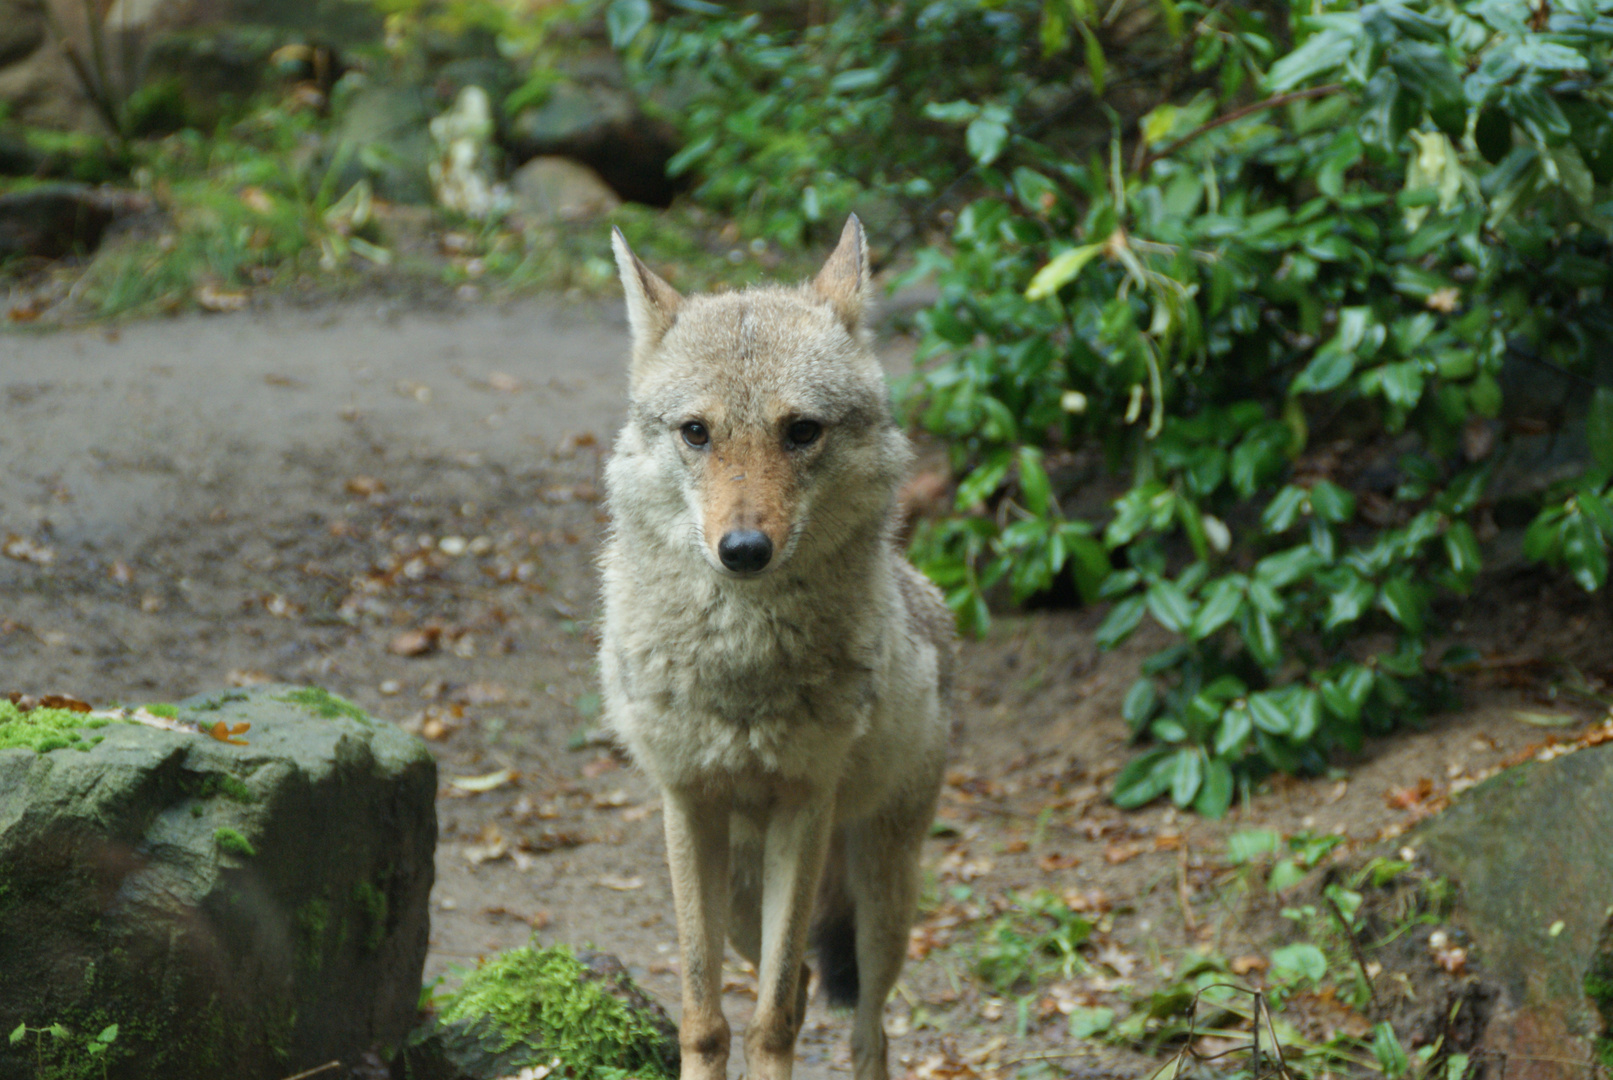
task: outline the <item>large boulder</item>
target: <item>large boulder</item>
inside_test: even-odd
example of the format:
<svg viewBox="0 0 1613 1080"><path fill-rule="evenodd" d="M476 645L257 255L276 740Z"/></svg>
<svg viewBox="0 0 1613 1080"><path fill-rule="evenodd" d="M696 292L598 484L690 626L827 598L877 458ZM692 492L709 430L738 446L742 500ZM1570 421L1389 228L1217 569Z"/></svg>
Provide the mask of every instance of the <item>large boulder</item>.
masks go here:
<svg viewBox="0 0 1613 1080"><path fill-rule="evenodd" d="M622 199L591 168L565 158L541 157L530 160L511 177L515 209L533 221L577 221L601 217L620 206Z"/></svg>
<svg viewBox="0 0 1613 1080"><path fill-rule="evenodd" d="M0 779L0 1080L69 1075L186 1080L270 1080L400 1042L414 1022L428 935L428 895L433 879L436 767L423 742L321 690L265 687L201 697L140 714L169 728L120 721L46 740L17 738L18 714L1 718Z"/></svg>
<svg viewBox="0 0 1613 1080"><path fill-rule="evenodd" d="M1613 745L1601 745L1546 761L1533 761L1503 772L1460 797L1447 811L1422 825L1410 840L1435 869L1458 886L1453 923L1470 938L1472 958L1497 995L1479 1049L1510 1080L1583 1077L1590 1059L1607 1061L1613 1020L1613 846L1607 832L1613 819Z"/></svg>
<svg viewBox="0 0 1613 1080"><path fill-rule="evenodd" d="M542 156L559 156L582 162L595 171L624 199L656 206L668 205L678 185L666 175L666 165L679 146L671 126L647 115L628 86L619 58L606 48L569 55L555 73L555 81L541 101L516 112L503 136L515 162Z"/></svg>

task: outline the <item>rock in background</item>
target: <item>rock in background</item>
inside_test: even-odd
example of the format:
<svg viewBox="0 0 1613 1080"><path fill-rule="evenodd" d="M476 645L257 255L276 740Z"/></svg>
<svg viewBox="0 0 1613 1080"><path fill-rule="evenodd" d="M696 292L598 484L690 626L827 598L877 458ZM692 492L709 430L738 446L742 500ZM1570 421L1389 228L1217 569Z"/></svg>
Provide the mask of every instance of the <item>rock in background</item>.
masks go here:
<svg viewBox="0 0 1613 1080"><path fill-rule="evenodd" d="M427 901L434 871L436 765L422 742L320 690L265 687L192 699L177 707L178 724L251 724L235 744L197 733L115 723L93 732L102 739L87 750L0 749L0 1034L61 1023L70 1036L29 1033L13 1045L0 1039L0 1080L32 1078L39 1053L49 1066L126 1078L273 1080L337 1058L350 1061L372 1046L396 1046L414 1022L429 929ZM116 1041L92 1062L90 1039L115 1023Z"/></svg>
<svg viewBox="0 0 1613 1080"><path fill-rule="evenodd" d="M1459 888L1453 922L1470 938L1473 961L1497 995L1478 1048L1491 1074L1521 1080L1586 1076L1590 1059L1606 1061L1613 1010L1613 847L1608 824L1613 821L1613 745L1601 745L1547 761L1532 761L1508 770L1471 790L1415 833L1415 847Z"/></svg>

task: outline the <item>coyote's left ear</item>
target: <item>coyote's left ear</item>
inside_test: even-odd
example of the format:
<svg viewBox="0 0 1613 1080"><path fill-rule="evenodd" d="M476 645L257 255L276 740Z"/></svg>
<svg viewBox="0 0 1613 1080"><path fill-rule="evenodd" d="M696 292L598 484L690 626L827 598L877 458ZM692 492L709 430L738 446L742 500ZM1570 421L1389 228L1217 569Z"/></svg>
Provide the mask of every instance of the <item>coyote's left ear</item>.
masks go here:
<svg viewBox="0 0 1613 1080"><path fill-rule="evenodd" d="M813 289L831 305L849 330L854 333L860 329L868 305L870 289L870 272L865 234L859 219L853 213L848 218L837 246L813 282Z"/></svg>
<svg viewBox="0 0 1613 1080"><path fill-rule="evenodd" d="M612 244L626 301L635 361L657 347L675 320L683 299L674 288L644 265L632 251L620 230L612 228Z"/></svg>

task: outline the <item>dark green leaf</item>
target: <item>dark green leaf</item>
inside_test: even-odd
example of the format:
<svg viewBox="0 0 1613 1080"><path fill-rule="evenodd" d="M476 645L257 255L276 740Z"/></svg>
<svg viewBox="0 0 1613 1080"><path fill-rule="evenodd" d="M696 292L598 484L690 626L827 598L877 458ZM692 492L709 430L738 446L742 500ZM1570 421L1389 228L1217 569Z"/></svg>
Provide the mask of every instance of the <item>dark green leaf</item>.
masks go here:
<svg viewBox="0 0 1613 1080"><path fill-rule="evenodd" d="M1384 583L1380 592L1379 603L1385 612L1397 623L1414 635L1422 632L1426 599L1422 589L1407 577L1395 577Z"/></svg>
<svg viewBox="0 0 1613 1080"><path fill-rule="evenodd" d="M1184 747L1176 751L1172 769L1171 790L1172 800L1180 807L1185 807L1191 804L1198 792L1203 779L1203 761L1201 751L1195 747Z"/></svg>
<svg viewBox="0 0 1613 1080"><path fill-rule="evenodd" d="M1606 543L1600 531L1589 517L1582 514L1573 514L1565 520L1562 532L1562 558L1576 582L1587 592L1597 591L1607 582L1609 562Z"/></svg>
<svg viewBox="0 0 1613 1080"><path fill-rule="evenodd" d="M1613 390L1598 386L1593 393L1586 420L1586 434L1592 454L1599 465L1605 470L1613 471Z"/></svg>
<svg viewBox="0 0 1613 1080"><path fill-rule="evenodd" d="M1321 700L1334 715L1351 722L1358 720L1371 692L1374 680L1372 670L1361 665L1352 664L1336 678L1323 683L1320 688Z"/></svg>
<svg viewBox="0 0 1613 1080"><path fill-rule="evenodd" d="M1354 353L1338 346L1335 342L1330 342L1318 350L1306 368L1296 377L1291 385L1291 391L1295 393L1322 393L1333 389L1344 383L1354 370L1355 362Z"/></svg>
<svg viewBox="0 0 1613 1080"><path fill-rule="evenodd" d="M966 143L970 155L982 165L988 165L997 159L1006 145L1009 133L1007 125L1000 119L982 116L971 121L966 130Z"/></svg>
<svg viewBox="0 0 1613 1080"><path fill-rule="evenodd" d="M1478 542L1472 529L1465 521L1453 522L1444 537L1447 556L1452 570L1459 578L1470 579L1480 570L1482 557Z"/></svg>
<svg viewBox="0 0 1613 1080"><path fill-rule="evenodd" d="M1328 611L1324 624L1325 628L1330 629L1356 621L1366 612L1374 597L1376 590L1373 584L1352 571L1335 583L1328 593Z"/></svg>
<svg viewBox="0 0 1613 1080"><path fill-rule="evenodd" d="M1307 493L1303 488L1291 484L1284 487L1267 505L1262 514L1261 522L1264 529L1270 535L1279 534L1289 529L1306 503Z"/></svg>
<svg viewBox="0 0 1613 1080"><path fill-rule="evenodd" d="M1239 574L1214 580L1206 585L1201 595L1201 602L1188 630L1188 636L1196 641L1201 640L1216 631L1236 616L1243 601L1244 581Z"/></svg>
<svg viewBox="0 0 1613 1080"><path fill-rule="evenodd" d="M1242 636L1256 662L1265 668L1272 669L1280 664L1282 656L1280 644L1276 630L1268 616L1263 611L1245 609L1245 616L1242 621Z"/></svg>
<svg viewBox="0 0 1613 1080"><path fill-rule="evenodd" d="M1148 678L1140 678L1133 683L1123 702L1123 714L1133 734L1139 732L1152 716L1156 707L1158 695L1154 682Z"/></svg>
<svg viewBox="0 0 1613 1080"><path fill-rule="evenodd" d="M620 50L630 44L650 21L652 12L649 0L614 0L606 10L606 27L611 47Z"/></svg>
<svg viewBox="0 0 1613 1080"><path fill-rule="evenodd" d="M1250 696L1247 700L1249 712L1254 725L1261 730L1277 735L1285 735L1290 733L1294 725L1294 719L1274 693L1262 692Z"/></svg>
<svg viewBox="0 0 1613 1080"><path fill-rule="evenodd" d="M1387 1022L1379 1022L1373 1029L1372 1050L1381 1071L1388 1080L1397 1080L1405 1074L1409 1067L1409 1059L1393 1029L1392 1025Z"/></svg>
<svg viewBox="0 0 1613 1080"><path fill-rule="evenodd" d="M1313 546L1306 544L1267 556L1255 565L1255 578L1275 589L1280 589L1323 565L1323 560Z"/></svg>
<svg viewBox="0 0 1613 1080"><path fill-rule="evenodd" d="M1330 481L1322 480L1313 485L1310 491L1310 503L1315 514L1324 521L1334 524L1341 524L1351 520L1355 511L1355 497Z"/></svg>
<svg viewBox="0 0 1613 1080"><path fill-rule="evenodd" d="M1042 465L1042 452L1032 447L1024 446L1019 449L1019 484L1025 507L1033 516L1044 517L1048 513L1051 497L1050 481Z"/></svg>
<svg viewBox="0 0 1613 1080"><path fill-rule="evenodd" d="M1323 707L1320 693L1314 688L1306 687L1296 694L1293 701L1294 713L1294 725L1290 734L1293 739L1301 743L1310 741L1320 726L1323 716Z"/></svg>
<svg viewBox="0 0 1613 1080"><path fill-rule="evenodd" d="M1131 809L1144 805L1165 792L1171 786L1173 775L1172 749L1158 748L1133 758L1117 773L1110 799L1122 809Z"/></svg>
<svg viewBox="0 0 1613 1080"><path fill-rule="evenodd" d="M1145 596L1130 596L1116 603L1095 631L1094 640L1099 648L1105 650L1111 649L1127 639L1140 623L1147 604Z"/></svg>
<svg viewBox="0 0 1613 1080"><path fill-rule="evenodd" d="M1223 759L1215 758L1210 760L1205 768L1203 782L1193 807L1200 814L1212 820L1221 818L1230 807L1234 791L1234 777L1230 765Z"/></svg>
<svg viewBox="0 0 1613 1080"><path fill-rule="evenodd" d="M1263 859L1282 852L1284 848L1281 836L1276 831L1261 829L1249 829L1234 833L1227 838L1227 861L1234 866L1245 865L1258 859Z"/></svg>
<svg viewBox="0 0 1613 1080"><path fill-rule="evenodd" d="M884 79L884 72L878 68L857 68L843 71L835 75L830 82L830 91L837 94L847 94L877 86Z"/></svg>
<svg viewBox="0 0 1613 1080"><path fill-rule="evenodd" d="M1178 584L1168 579L1162 579L1152 584L1147 593L1147 605L1156 620L1167 629L1179 633L1185 631L1193 620L1194 612L1194 603Z"/></svg>
<svg viewBox="0 0 1613 1080"><path fill-rule="evenodd" d="M1253 723L1245 705L1233 705L1223 712L1215 734L1213 749L1218 758L1234 757L1242 753L1243 748L1253 729Z"/></svg>

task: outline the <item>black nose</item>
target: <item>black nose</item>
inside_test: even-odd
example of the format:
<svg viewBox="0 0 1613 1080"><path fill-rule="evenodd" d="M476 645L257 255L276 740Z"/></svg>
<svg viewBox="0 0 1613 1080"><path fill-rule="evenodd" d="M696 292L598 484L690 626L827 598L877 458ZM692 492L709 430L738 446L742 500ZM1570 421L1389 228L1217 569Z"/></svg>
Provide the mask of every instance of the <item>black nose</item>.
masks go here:
<svg viewBox="0 0 1613 1080"><path fill-rule="evenodd" d="M757 530L733 530L723 535L718 546L718 553L723 565L733 572L752 573L763 570L771 559L772 545L766 534Z"/></svg>

